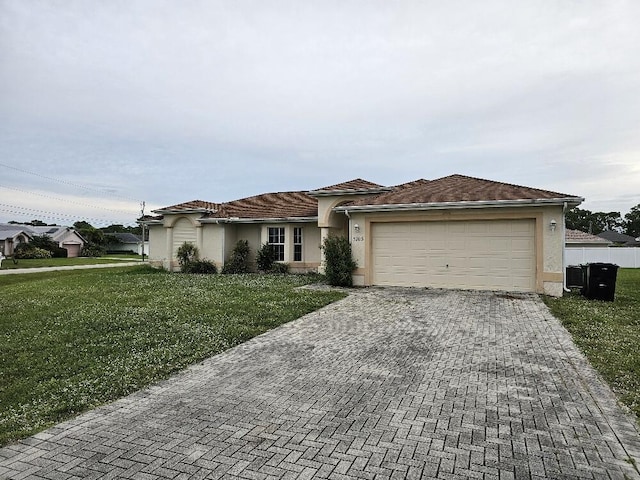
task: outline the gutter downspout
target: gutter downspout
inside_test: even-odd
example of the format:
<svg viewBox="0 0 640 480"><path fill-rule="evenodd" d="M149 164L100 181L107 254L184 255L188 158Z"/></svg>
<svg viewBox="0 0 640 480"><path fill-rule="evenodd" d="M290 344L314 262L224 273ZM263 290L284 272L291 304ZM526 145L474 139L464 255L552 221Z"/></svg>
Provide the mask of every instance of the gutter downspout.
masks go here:
<svg viewBox="0 0 640 480"><path fill-rule="evenodd" d="M349 243L351 244L350 237L351 239L352 231L352 227L350 214L348 210L346 209L343 211L348 219L348 227L347 238L349 239Z"/></svg>
<svg viewBox="0 0 640 480"><path fill-rule="evenodd" d="M226 226L222 225L222 234L221 249L222 247L221 256L221 263L220 270L222 270L224 266L225 260L225 252L226 230ZM221 224L220 220L216 220L214 224L219 225Z"/></svg>
<svg viewBox="0 0 640 480"><path fill-rule="evenodd" d="M567 269L565 256L566 248L566 218L567 202L564 202L563 205L562 234L562 261L563 287L563 291L569 293L571 290L567 288L566 283L566 267Z"/></svg>

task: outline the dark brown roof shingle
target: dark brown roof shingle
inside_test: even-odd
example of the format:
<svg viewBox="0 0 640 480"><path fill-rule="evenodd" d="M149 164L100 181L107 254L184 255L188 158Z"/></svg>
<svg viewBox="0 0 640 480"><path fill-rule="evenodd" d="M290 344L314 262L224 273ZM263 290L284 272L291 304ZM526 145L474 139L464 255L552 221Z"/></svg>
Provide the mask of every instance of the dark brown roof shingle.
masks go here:
<svg viewBox="0 0 640 480"><path fill-rule="evenodd" d="M399 186L400 188L394 188L391 192L383 193L375 197L360 199L350 204L354 206L376 205L446 203L482 201L523 200L552 199L574 197L566 194L533 188L459 175L453 175L430 181L420 180Z"/></svg>
<svg viewBox="0 0 640 480"><path fill-rule="evenodd" d="M215 203L198 200L193 200L191 201L182 203L162 208L154 211L160 212L163 211L173 211L180 212L178 211L200 210L215 211L220 207L220 203Z"/></svg>
<svg viewBox="0 0 640 480"><path fill-rule="evenodd" d="M217 212L207 215L207 218L282 218L305 217L317 217L317 200L304 192L278 192L258 195L221 204Z"/></svg>
<svg viewBox="0 0 640 480"><path fill-rule="evenodd" d="M363 190L385 188L384 186L359 178L329 186L317 189L314 191L333 191L356 190Z"/></svg>

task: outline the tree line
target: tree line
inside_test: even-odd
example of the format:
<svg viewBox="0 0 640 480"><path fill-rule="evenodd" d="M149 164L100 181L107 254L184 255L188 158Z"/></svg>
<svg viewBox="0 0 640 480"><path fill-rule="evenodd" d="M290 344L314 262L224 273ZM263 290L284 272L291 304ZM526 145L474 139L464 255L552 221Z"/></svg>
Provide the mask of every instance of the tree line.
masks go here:
<svg viewBox="0 0 640 480"><path fill-rule="evenodd" d="M594 212L576 207L566 212L566 228L577 230L596 235L608 230L626 234L636 238L640 237L640 203L632 208L623 218L619 212Z"/></svg>

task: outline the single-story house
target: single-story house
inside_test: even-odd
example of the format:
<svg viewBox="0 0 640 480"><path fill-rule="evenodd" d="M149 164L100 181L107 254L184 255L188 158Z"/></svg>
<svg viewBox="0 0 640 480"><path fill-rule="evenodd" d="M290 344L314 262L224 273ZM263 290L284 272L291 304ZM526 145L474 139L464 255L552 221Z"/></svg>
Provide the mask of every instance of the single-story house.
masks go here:
<svg viewBox="0 0 640 480"><path fill-rule="evenodd" d="M382 285L536 292L560 296L563 290L564 211L580 204L584 199L577 196L460 175L452 175L431 181L422 179L390 187L359 179L308 191L267 193L224 203L216 203L196 200L155 210L156 217L146 217L140 221L149 227L150 263L171 270L179 268L175 252L185 241L197 245L202 256L223 267L238 240L248 240L253 253L264 243L274 245L279 261L288 262L292 271L322 270L322 240L331 234L349 237L358 267L353 274L354 285L363 286Z"/></svg>
<svg viewBox="0 0 640 480"><path fill-rule="evenodd" d="M106 233L105 236L109 242L106 249L111 252L133 252L139 255L142 255L142 241L140 236L128 232L126 233ZM145 254L147 250L145 247Z"/></svg>
<svg viewBox="0 0 640 480"><path fill-rule="evenodd" d="M565 229L565 246L568 248L610 247L614 243L601 237L577 230L569 229Z"/></svg>
<svg viewBox="0 0 640 480"><path fill-rule="evenodd" d="M0 225L0 252L6 256L11 256L16 246L22 243L28 243L32 236L24 229L14 225L8 224L10 225Z"/></svg>
<svg viewBox="0 0 640 480"><path fill-rule="evenodd" d="M615 247L616 246L629 247L636 247L640 246L640 239L635 238L632 236L624 234L614 231L602 231L598 236L613 243Z"/></svg>
<svg viewBox="0 0 640 480"><path fill-rule="evenodd" d="M15 231L23 232L25 236L20 240L28 242L32 237L36 236L47 235L62 248L67 249L67 257L78 257L85 243L85 241L76 230L72 227L52 225L46 226L37 226L13 224L0 224L0 237L5 236L8 232ZM13 242L13 246L8 250L7 238L5 238L5 248L4 255L12 255L13 249L17 243Z"/></svg>

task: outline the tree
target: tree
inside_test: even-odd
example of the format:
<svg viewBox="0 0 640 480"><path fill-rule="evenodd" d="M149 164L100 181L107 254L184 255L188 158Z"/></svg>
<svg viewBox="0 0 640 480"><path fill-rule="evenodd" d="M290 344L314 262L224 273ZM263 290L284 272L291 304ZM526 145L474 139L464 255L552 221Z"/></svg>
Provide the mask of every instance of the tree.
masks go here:
<svg viewBox="0 0 640 480"><path fill-rule="evenodd" d="M578 230L596 235L606 230L620 231L624 224L623 220L619 212L593 212L576 207L566 212L566 225L568 229Z"/></svg>
<svg viewBox="0 0 640 480"><path fill-rule="evenodd" d="M97 229L87 222L85 221L78 221L73 224L73 226L84 239L92 246L105 247L108 243L108 241L104 234L102 230Z"/></svg>
<svg viewBox="0 0 640 480"><path fill-rule="evenodd" d="M640 204L639 204L631 208L630 212L625 215L624 229L624 233L633 237L636 238L640 237Z"/></svg>

